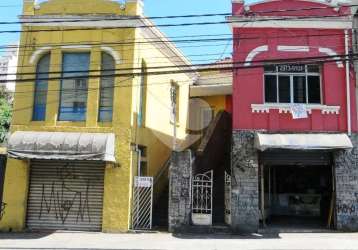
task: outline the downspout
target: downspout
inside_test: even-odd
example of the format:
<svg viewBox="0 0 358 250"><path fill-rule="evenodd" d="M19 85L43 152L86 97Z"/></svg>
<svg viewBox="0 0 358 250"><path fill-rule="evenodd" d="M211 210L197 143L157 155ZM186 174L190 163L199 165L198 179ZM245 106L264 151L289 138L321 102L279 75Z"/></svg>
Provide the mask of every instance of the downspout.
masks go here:
<svg viewBox="0 0 358 250"><path fill-rule="evenodd" d="M344 31L345 37L345 45L346 63L346 87L347 105L347 130L349 137L352 133L351 122L351 106L350 87L350 77L349 54L349 34L348 30L346 30Z"/></svg>
<svg viewBox="0 0 358 250"><path fill-rule="evenodd" d="M137 160L137 176L142 176L140 175L141 165L141 161L142 153L140 149L139 148L138 144L137 143L135 147L137 148L135 150L137 154L138 159Z"/></svg>

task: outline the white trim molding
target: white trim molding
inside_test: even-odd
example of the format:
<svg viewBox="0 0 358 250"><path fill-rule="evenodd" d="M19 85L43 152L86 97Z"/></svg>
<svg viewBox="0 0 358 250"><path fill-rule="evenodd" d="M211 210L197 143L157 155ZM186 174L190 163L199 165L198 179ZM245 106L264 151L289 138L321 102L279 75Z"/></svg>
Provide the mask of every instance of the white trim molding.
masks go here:
<svg viewBox="0 0 358 250"><path fill-rule="evenodd" d="M54 27L103 27L124 28L122 27L134 28L142 25L142 21L138 18L139 19L133 19L127 18L130 16L108 16L100 15L92 16L66 15L66 17L57 15L45 15L41 16L20 16L20 21L25 22L24 26L31 26ZM72 21L76 19L76 22Z"/></svg>
<svg viewBox="0 0 358 250"><path fill-rule="evenodd" d="M121 60L118 52L113 49L113 48L105 46L102 46L101 49L102 51L106 52L111 55L114 59L116 63L116 64L120 64L121 62Z"/></svg>
<svg viewBox="0 0 358 250"><path fill-rule="evenodd" d="M38 49L31 55L31 56L29 60L29 63L33 65L34 64L38 61L39 57L43 54L50 51L51 49L51 47L42 47Z"/></svg>
<svg viewBox="0 0 358 250"><path fill-rule="evenodd" d="M290 46L284 45L280 45L278 46L277 47L277 51L286 52L309 52L310 50L309 46Z"/></svg>
<svg viewBox="0 0 358 250"><path fill-rule="evenodd" d="M235 16L228 16L227 20L232 28L277 28L281 29L288 28L300 28L323 29L352 29L353 23L352 18L348 17L324 18L300 18L290 17L288 21L284 16L280 17L261 17L253 16L255 17ZM250 25L246 24L250 23Z"/></svg>
<svg viewBox="0 0 358 250"><path fill-rule="evenodd" d="M89 45L64 45L66 46L61 46L62 49L67 49L72 50L70 49L79 50L90 50L91 48L91 46Z"/></svg>
<svg viewBox="0 0 358 250"><path fill-rule="evenodd" d="M319 50L319 52L333 57L332 59L335 60L337 60L336 63L338 67L338 68L342 68L344 67L342 61L337 61L340 60L340 57L338 57L336 52L333 49L320 47Z"/></svg>
<svg viewBox="0 0 358 250"><path fill-rule="evenodd" d="M260 46L255 48L256 49L251 50L249 54L247 55L244 66L250 66L253 59L259 54L263 52L267 52L268 50L268 45L264 45Z"/></svg>
<svg viewBox="0 0 358 250"><path fill-rule="evenodd" d="M291 111L291 104L270 103L267 103L263 104L251 104L252 113L269 113L271 109L275 110L279 110L279 113L290 113ZM330 106L318 104L305 104L308 113L312 115L312 110L321 110L321 114L336 114L338 115L340 111L340 106Z"/></svg>
<svg viewBox="0 0 358 250"><path fill-rule="evenodd" d="M327 0L321 1L323 0L303 0L301 1L316 3L328 6L338 6L338 4L336 4L340 1L336 2L338 1ZM278 1L280 0L258 0L260 1L251 2L253 3L249 3L246 5L252 6L260 4L268 3Z"/></svg>

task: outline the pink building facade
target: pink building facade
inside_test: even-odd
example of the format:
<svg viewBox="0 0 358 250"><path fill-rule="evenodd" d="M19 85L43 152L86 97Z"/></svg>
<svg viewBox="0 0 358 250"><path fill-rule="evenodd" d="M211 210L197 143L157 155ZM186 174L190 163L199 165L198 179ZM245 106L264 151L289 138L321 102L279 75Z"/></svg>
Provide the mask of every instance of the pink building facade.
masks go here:
<svg viewBox="0 0 358 250"><path fill-rule="evenodd" d="M278 0L264 1L249 5L240 0L233 0L232 16L227 19L232 27L234 41L233 49L234 75L232 103L233 120L232 175L235 181L232 187L232 204L231 209L232 227L239 231L257 231L258 227L269 228L284 220L289 223L294 218L301 223L316 221L315 227L328 226L333 229L350 230L358 230L358 153L356 147L358 143L357 128L356 83L352 50L352 19L350 7L321 1ZM309 206L304 201L316 200ZM292 178L291 182L279 181Z"/></svg>

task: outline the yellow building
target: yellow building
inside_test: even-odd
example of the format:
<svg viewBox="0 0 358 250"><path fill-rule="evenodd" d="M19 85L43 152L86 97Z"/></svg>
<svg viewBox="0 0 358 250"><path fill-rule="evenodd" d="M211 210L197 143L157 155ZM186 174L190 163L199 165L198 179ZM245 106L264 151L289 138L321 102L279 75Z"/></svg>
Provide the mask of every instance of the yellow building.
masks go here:
<svg viewBox="0 0 358 250"><path fill-rule="evenodd" d="M123 232L131 228L133 182L134 176L157 176L162 173L170 156L174 124L176 128L178 141L185 140L189 99L189 87L197 76L193 73L157 74L156 71L172 71L191 68L190 64L181 53L150 20L143 18L143 4L141 0L128 0L123 4L108 0L50 0L37 5L34 0L24 0L23 14L20 18L23 22L18 65L18 74L14 102L14 112L8 153L9 157L6 168L0 231L21 231L25 229L54 229L87 230L110 232ZM171 87L177 90L177 117L173 120L172 113Z"/></svg>
<svg viewBox="0 0 358 250"><path fill-rule="evenodd" d="M219 111L224 110L230 113L232 112L232 88L233 74L231 69L226 69L232 67L232 58L226 58L217 62L210 64L212 65L202 67L203 71L201 71L199 77L195 81L190 87L190 98L199 98L206 102L210 108L213 116L215 116ZM202 117L205 117L205 114L202 114ZM200 67L198 70L200 71Z"/></svg>

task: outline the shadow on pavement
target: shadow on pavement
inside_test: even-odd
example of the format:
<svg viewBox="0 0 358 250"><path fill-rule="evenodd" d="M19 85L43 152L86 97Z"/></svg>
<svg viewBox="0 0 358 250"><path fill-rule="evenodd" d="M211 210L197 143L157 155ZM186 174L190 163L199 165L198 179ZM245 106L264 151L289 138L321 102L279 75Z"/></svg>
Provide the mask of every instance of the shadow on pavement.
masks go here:
<svg viewBox="0 0 358 250"><path fill-rule="evenodd" d="M95 234L98 232L90 232L72 231L68 231L48 230L42 230L40 231L27 231L18 233L14 232L0 232L0 240L3 239L3 240L7 239L11 240L12 239L16 240L17 239L40 239L56 233L57 234L73 234L75 238L76 233L77 234L81 234L85 233L87 234L91 234L91 233Z"/></svg>
<svg viewBox="0 0 358 250"><path fill-rule="evenodd" d="M254 239L252 240L265 239L279 239L280 237L278 233L262 234L211 234L198 234L180 233L176 233L172 235L177 238L184 239L238 239L247 240Z"/></svg>

